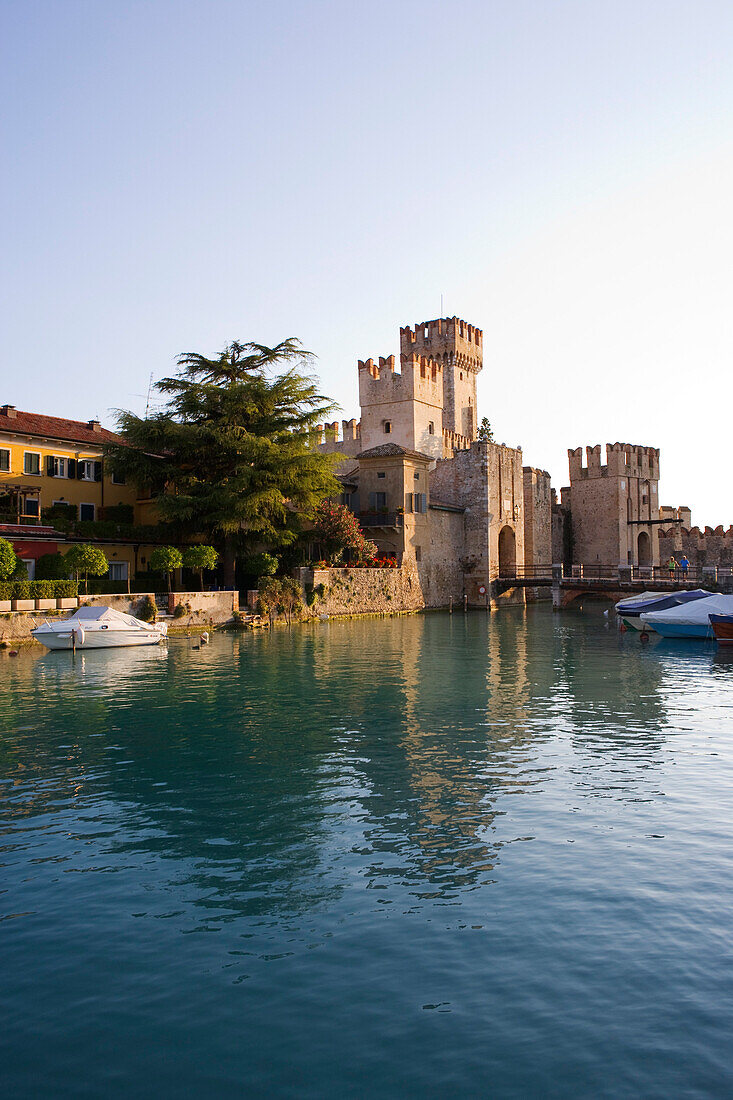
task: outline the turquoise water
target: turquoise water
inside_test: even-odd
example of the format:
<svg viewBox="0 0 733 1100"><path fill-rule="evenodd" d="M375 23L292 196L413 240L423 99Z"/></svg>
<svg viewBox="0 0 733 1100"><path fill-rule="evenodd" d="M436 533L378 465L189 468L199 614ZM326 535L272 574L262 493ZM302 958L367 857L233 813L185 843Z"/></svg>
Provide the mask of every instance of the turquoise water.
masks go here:
<svg viewBox="0 0 733 1100"><path fill-rule="evenodd" d="M273 1097L727 1097L733 1090L733 798L733 663L705 643L639 642L638 635L618 635L597 612L556 614L538 609L330 623L267 635L216 635L207 649L176 638L165 649L0 656L0 972L2 979L0 1086L8 1097L268 1096Z"/></svg>

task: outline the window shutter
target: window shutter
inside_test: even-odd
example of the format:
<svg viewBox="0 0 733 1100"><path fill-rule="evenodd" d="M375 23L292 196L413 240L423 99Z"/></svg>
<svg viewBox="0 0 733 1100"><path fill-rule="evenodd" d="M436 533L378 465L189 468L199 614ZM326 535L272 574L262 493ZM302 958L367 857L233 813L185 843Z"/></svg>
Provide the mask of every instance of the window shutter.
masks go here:
<svg viewBox="0 0 733 1100"><path fill-rule="evenodd" d="M76 467L76 478L81 481L83 478L84 463L83 460L77 460Z"/></svg>
<svg viewBox="0 0 733 1100"><path fill-rule="evenodd" d="M52 477L54 476L54 457L50 455L46 457L46 472L47 476Z"/></svg>
<svg viewBox="0 0 733 1100"><path fill-rule="evenodd" d="M102 479L102 461L94 461L94 480L99 483Z"/></svg>
<svg viewBox="0 0 733 1100"><path fill-rule="evenodd" d="M427 510L427 498L425 493L419 494L420 500L420 509L419 509L421 513L425 514Z"/></svg>
<svg viewBox="0 0 733 1100"><path fill-rule="evenodd" d="M69 458L67 466L68 478L73 479L76 477L76 460Z"/></svg>
<svg viewBox="0 0 733 1100"><path fill-rule="evenodd" d="M369 505L372 510L376 509L377 505L377 494L374 492L369 492Z"/></svg>

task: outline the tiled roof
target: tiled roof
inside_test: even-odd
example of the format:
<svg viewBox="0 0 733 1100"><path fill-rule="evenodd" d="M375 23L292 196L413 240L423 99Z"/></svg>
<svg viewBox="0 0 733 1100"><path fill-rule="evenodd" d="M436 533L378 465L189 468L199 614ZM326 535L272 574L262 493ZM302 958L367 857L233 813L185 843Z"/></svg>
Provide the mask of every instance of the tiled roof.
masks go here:
<svg viewBox="0 0 733 1100"><path fill-rule="evenodd" d="M385 457L399 456L415 458L427 461L432 461L431 456L413 450L407 449L392 443L386 443L363 451L356 456L357 459Z"/></svg>
<svg viewBox="0 0 733 1100"><path fill-rule="evenodd" d="M98 446L106 442L122 442L121 437L105 428L94 430L91 426L92 421L82 422L41 414L15 410L9 417L4 408L0 406L0 431L35 436L80 443L90 443Z"/></svg>

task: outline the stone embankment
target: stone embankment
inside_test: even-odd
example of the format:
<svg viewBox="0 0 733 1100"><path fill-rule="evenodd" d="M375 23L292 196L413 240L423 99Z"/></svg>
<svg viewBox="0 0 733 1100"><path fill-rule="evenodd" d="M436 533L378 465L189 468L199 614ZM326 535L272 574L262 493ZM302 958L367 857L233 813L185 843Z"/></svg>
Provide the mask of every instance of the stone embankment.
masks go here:
<svg viewBox="0 0 733 1100"><path fill-rule="evenodd" d="M73 614L77 605L108 606L118 611L138 617L148 599L155 601L154 593L133 593L83 596L64 600L64 608L55 610L46 607L21 611L7 611L0 614L0 644L10 645L30 643L36 644L31 634L33 627L45 620L64 619ZM232 620L235 612L239 609L238 593L234 591L206 592L172 592L168 599L167 615L162 616L169 625L169 632L220 626ZM180 605L185 611L177 617L173 617L175 609Z"/></svg>
<svg viewBox="0 0 733 1100"><path fill-rule="evenodd" d="M311 617L326 616L332 617L415 612L424 609L425 603L416 566L407 561L400 568L305 568L298 570L298 578L303 586L306 611Z"/></svg>

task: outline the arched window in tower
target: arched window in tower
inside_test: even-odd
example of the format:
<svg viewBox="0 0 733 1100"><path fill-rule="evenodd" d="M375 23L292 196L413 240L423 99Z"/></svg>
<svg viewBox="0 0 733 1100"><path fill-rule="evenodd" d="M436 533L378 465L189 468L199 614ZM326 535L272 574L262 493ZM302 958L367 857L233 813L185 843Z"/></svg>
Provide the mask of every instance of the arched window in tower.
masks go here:
<svg viewBox="0 0 733 1100"><path fill-rule="evenodd" d="M433 421L430 421L428 425L428 432L431 436L435 434L434 423Z"/></svg>
<svg viewBox="0 0 733 1100"><path fill-rule="evenodd" d="M392 428L391 421L386 419L383 423L383 429L385 434L391 434Z"/></svg>

